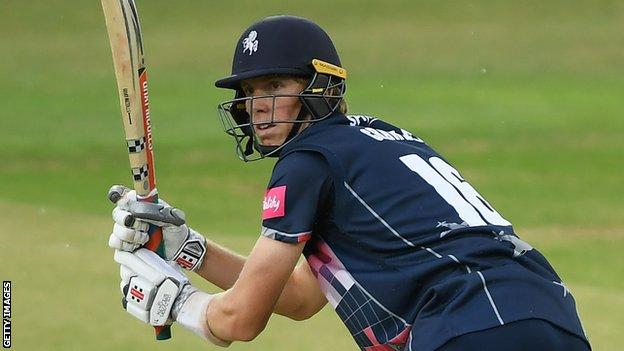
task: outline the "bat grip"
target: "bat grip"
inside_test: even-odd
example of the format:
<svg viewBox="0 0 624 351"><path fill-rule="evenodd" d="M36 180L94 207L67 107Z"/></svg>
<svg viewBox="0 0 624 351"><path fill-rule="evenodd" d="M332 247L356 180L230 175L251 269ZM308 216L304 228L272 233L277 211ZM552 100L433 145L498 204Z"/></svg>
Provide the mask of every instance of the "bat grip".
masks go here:
<svg viewBox="0 0 624 351"><path fill-rule="evenodd" d="M171 338L171 325L167 325L163 326L156 326L154 327L156 338L156 340L166 340Z"/></svg>
<svg viewBox="0 0 624 351"><path fill-rule="evenodd" d="M153 251L165 260L165 255L162 230L161 228L152 224L149 224L148 234L149 238L148 242L143 246L152 251ZM162 326L154 326L156 340L166 340L171 338L171 325L166 325ZM124 194L128 189L122 186L116 185L109 190L108 199L115 204ZM158 203L158 195L154 191L154 195L150 197L139 199L141 201ZM133 216L127 216L124 223L127 227L131 227L134 223L135 219Z"/></svg>
<svg viewBox="0 0 624 351"><path fill-rule="evenodd" d="M162 230L161 228L152 224L149 224L148 234L149 238L148 242L144 246L144 247L158 254L161 258L165 259L165 254ZM171 325L165 325L163 326L155 326L154 328L156 340L166 340L171 338ZM157 202L158 200L157 194L150 198L142 199L141 201Z"/></svg>

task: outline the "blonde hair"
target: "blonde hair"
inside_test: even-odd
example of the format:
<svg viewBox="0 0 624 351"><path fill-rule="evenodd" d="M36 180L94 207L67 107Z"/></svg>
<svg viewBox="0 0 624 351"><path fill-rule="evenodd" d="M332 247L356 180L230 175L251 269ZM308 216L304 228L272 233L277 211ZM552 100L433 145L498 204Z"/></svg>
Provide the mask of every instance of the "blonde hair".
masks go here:
<svg viewBox="0 0 624 351"><path fill-rule="evenodd" d="M348 106L347 102L344 97L343 97L341 101L340 102L339 108L339 112L346 115L348 112Z"/></svg>

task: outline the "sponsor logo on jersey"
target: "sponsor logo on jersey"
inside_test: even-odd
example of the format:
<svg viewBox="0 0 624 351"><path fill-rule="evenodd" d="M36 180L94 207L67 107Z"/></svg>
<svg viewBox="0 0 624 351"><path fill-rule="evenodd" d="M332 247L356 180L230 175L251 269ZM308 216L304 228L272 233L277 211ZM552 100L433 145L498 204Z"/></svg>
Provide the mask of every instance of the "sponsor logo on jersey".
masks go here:
<svg viewBox="0 0 624 351"><path fill-rule="evenodd" d="M281 186L269 189L268 189L265 195L263 202L263 220L272 218L283 217L285 214L285 208L286 186Z"/></svg>

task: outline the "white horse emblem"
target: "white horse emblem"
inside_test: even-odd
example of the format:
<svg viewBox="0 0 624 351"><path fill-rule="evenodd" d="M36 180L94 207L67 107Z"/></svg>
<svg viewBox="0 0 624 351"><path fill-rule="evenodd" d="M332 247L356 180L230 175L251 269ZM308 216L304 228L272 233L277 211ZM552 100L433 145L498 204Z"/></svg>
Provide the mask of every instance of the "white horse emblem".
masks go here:
<svg viewBox="0 0 624 351"><path fill-rule="evenodd" d="M256 31L251 31L248 36L247 38L243 39L242 43L243 45L243 53L245 53L248 49L249 51L249 55L251 55L258 50L258 42L257 38L258 34Z"/></svg>

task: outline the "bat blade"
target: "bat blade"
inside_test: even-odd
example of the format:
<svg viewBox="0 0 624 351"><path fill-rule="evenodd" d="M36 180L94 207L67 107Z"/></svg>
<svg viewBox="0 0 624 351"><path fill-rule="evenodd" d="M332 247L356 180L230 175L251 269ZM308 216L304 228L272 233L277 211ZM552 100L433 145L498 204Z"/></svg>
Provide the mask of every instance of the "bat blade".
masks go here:
<svg viewBox="0 0 624 351"><path fill-rule="evenodd" d="M140 200L147 202L158 202L154 164L152 131L150 115L147 75L144 59L143 42L137 9L134 0L101 0L106 22L113 59L125 136L133 182L133 186ZM148 231L150 238L145 247L155 252L164 258L164 249L161 228L151 225ZM155 327L157 340L170 339L170 326Z"/></svg>
<svg viewBox="0 0 624 351"><path fill-rule="evenodd" d="M113 58L118 89L122 118L126 140L126 144L132 172L134 188L139 196L147 197L156 186L150 113L148 92L147 73L144 61L143 43L137 11L133 0L102 0Z"/></svg>

